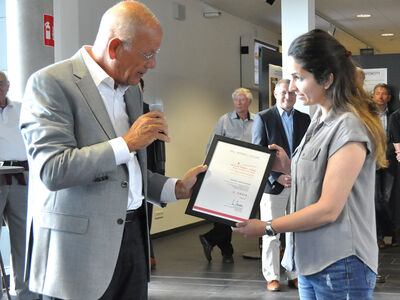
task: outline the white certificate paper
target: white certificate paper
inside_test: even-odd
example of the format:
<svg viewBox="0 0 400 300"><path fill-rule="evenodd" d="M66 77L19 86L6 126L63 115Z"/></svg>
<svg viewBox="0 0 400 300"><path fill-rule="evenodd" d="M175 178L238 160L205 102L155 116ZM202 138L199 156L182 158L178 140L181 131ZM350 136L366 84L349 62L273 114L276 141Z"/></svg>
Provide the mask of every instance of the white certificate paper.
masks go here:
<svg viewBox="0 0 400 300"><path fill-rule="evenodd" d="M233 225L238 222L242 222L250 218L255 216L266 182L270 170L270 166L272 162L271 158L275 153L271 151L267 148L220 136L215 136L211 147L205 162L208 166L208 170L198 181L194 189L193 194L188 206L187 213L215 221Z"/></svg>

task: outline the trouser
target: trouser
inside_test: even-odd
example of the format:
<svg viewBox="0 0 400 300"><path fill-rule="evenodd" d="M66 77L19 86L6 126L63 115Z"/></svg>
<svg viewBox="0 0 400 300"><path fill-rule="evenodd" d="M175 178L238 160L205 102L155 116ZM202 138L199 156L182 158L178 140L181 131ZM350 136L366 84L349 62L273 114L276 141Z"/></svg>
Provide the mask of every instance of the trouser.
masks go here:
<svg viewBox="0 0 400 300"><path fill-rule="evenodd" d="M144 234L144 215L143 208L139 208L139 213L134 215L130 218L130 222L125 223L124 231L119 254L113 276L109 285L102 297L98 300L147 300L148 296L148 257L146 253ZM43 295L42 300L61 300L61 299Z"/></svg>
<svg viewBox="0 0 400 300"><path fill-rule="evenodd" d="M5 176L0 176L0 212L9 230L11 259L10 286L10 291L11 295L17 294L19 300L27 300L34 299L36 295L29 291L27 282L24 281L25 246L26 236L27 195L27 186L19 184L19 183L14 175L10 179L12 184L8 185ZM26 182L28 172L24 172ZM0 290L0 295L2 295L2 287Z"/></svg>
<svg viewBox="0 0 400 300"><path fill-rule="evenodd" d="M394 178L389 169L385 168L386 169L380 169L376 171L375 188L375 204L376 216L377 238L382 240L385 235L392 235L393 226L392 223L392 215L390 205L390 198L393 185L393 180Z"/></svg>
<svg viewBox="0 0 400 300"><path fill-rule="evenodd" d="M376 279L376 274L365 264L355 256L350 256L336 262L319 272L311 275L298 275L299 295L301 300L313 300L322 299L326 300L349 299L355 299L372 300Z"/></svg>
<svg viewBox="0 0 400 300"><path fill-rule="evenodd" d="M232 230L230 226L228 225L223 224L219 223L214 223L214 227L208 232L204 235L207 240L210 244L211 246L215 246L216 245L220 248L221 252L221 253L224 257L225 255L229 256L233 255L233 247L231 243L232 234Z"/></svg>
<svg viewBox="0 0 400 300"><path fill-rule="evenodd" d="M262 252L261 256L262 260L262 271L264 276L267 281L276 280L280 281L280 233L275 236L270 236L264 235L262 238ZM266 221L286 215L286 209L290 196L290 188L284 188L280 194L276 195L264 193L260 205L260 218L262 221ZM296 279L296 273L287 271L288 280Z"/></svg>

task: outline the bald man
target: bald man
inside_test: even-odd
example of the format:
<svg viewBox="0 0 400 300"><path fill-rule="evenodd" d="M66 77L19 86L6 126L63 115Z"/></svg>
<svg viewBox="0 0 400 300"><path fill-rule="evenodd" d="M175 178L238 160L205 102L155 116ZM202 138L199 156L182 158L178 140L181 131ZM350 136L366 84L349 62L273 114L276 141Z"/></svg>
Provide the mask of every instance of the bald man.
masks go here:
<svg viewBox="0 0 400 300"><path fill-rule="evenodd" d="M147 284L149 277L149 264L147 210L145 199L151 199L156 204L172 202L180 198L188 198L198 173L207 169L201 166L189 170L181 181L146 171L146 147L156 139L169 142L168 129L163 113L155 111L142 115L143 109L142 96L138 84L144 73L156 67L156 57L162 41L162 30L158 20L148 8L134 0L117 3L103 15L94 46L83 46L72 58L45 68L32 75L27 84L21 115L20 125L27 149L30 168L30 180L28 202L28 231L30 235L27 259L27 271L30 289L43 295L43 299L147 299Z"/></svg>

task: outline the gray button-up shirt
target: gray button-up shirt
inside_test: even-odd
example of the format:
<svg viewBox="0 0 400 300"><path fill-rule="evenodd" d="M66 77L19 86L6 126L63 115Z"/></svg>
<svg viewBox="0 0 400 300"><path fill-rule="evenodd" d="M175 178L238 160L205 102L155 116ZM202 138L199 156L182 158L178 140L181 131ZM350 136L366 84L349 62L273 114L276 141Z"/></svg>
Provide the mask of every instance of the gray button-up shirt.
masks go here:
<svg viewBox="0 0 400 300"><path fill-rule="evenodd" d="M243 120L237 115L236 111L235 111L222 115L219 119L213 133L207 146L207 153L211 143L214 135L220 135L239 140L251 143L252 139L252 127L254 119L254 114L249 111L249 116L247 119Z"/></svg>
<svg viewBox="0 0 400 300"><path fill-rule="evenodd" d="M376 233L374 199L374 190L376 163L375 158L372 154L373 145L369 133L360 119L350 112L338 113L331 110L325 120L319 123L322 110L318 109L302 141L293 155L292 166L291 212L297 211L319 201L321 195L323 182L329 158L349 142L360 142L365 144L367 148L367 155L363 166L351 190L343 210L335 222L311 230L293 233L288 233L286 249L282 264L286 269L296 271L300 274L307 275L316 273L324 269L333 263L348 256L355 255L375 272L377 272L378 249L376 239Z"/></svg>

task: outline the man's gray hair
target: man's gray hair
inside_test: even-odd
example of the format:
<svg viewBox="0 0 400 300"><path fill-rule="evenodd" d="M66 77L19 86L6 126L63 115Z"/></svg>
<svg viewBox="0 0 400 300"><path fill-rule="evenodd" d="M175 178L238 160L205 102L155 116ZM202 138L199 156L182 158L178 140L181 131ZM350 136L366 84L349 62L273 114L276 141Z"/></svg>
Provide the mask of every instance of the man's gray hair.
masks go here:
<svg viewBox="0 0 400 300"><path fill-rule="evenodd" d="M245 95L247 99L252 101L253 100L253 96L250 90L246 88L239 88L235 90L232 94L232 99L235 100L235 98L239 95L243 94Z"/></svg>

